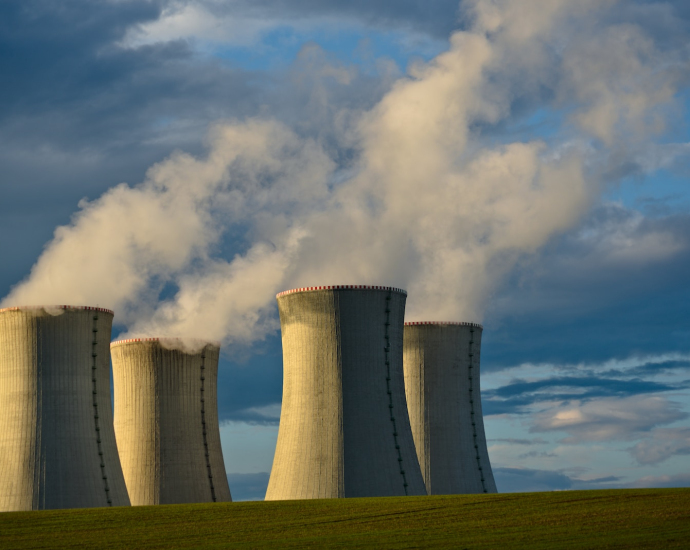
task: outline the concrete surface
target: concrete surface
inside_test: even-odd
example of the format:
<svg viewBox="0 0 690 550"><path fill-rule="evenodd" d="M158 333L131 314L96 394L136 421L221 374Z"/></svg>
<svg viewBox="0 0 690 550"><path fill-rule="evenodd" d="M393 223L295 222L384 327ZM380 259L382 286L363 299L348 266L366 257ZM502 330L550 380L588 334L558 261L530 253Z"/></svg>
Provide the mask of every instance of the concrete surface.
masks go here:
<svg viewBox="0 0 690 550"><path fill-rule="evenodd" d="M482 415L480 388L480 357L482 326L470 323L406 323L404 330L404 368L406 393L411 425L420 465L428 494L497 493L488 454Z"/></svg>
<svg viewBox="0 0 690 550"><path fill-rule="evenodd" d="M426 493L415 450L405 400L402 360L403 323L406 293L398 289L372 288L319 287L282 293L277 296L281 324L284 368L283 398L278 440L265 500L417 495Z"/></svg>
<svg viewBox="0 0 690 550"><path fill-rule="evenodd" d="M129 502L115 442L110 385L110 344L113 313L99 308L70 308L66 306L10 308L0 310L0 511L117 506L127 506Z"/></svg>
<svg viewBox="0 0 690 550"><path fill-rule="evenodd" d="M183 351L183 342L170 339L151 338L113 342L111 346L114 377L115 415L115 432L125 479L132 505L144 505L231 501L221 448L217 408L217 375L219 352L219 345L200 343L197 350Z"/></svg>

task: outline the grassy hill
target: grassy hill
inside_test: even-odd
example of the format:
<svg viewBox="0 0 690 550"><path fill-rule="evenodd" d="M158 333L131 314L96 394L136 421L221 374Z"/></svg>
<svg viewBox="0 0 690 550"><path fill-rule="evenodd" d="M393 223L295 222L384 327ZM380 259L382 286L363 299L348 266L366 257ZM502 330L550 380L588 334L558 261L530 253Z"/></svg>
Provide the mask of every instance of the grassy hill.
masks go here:
<svg viewBox="0 0 690 550"><path fill-rule="evenodd" d="M690 548L690 489L652 489L648 490L575 491L544 493L330 500L230 503L4 513L0 513L0 548L116 548L129 549L170 548L271 548L334 547L427 548L604 548Z"/></svg>

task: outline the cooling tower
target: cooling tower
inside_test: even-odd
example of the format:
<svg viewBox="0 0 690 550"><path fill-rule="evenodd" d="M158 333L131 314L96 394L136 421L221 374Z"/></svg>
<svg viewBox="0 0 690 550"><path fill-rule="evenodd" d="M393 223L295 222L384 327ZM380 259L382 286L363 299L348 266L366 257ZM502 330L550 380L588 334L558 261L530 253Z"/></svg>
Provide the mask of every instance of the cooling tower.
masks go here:
<svg viewBox="0 0 690 550"><path fill-rule="evenodd" d="M266 496L267 500L412 495L426 494L414 446L405 399L402 360L403 323L406 294L403 290L385 287L347 286L298 288L277 295L281 323L284 369L282 409L276 451Z"/></svg>
<svg viewBox="0 0 690 550"><path fill-rule="evenodd" d="M203 342L185 342L175 339L146 338L117 341L111 344L114 378L115 416L114 426L124 475L132 505L144 505L232 501L222 455L217 408L217 374L220 345ZM184 345L195 345L197 349L191 351Z"/></svg>
<svg viewBox="0 0 690 550"><path fill-rule="evenodd" d="M109 349L113 311L90 307L48 306L44 307L14 307L0 310L0 511L119 506L129 505L114 435L110 383L110 358Z"/></svg>
<svg viewBox="0 0 690 550"><path fill-rule="evenodd" d="M484 430L480 391L480 354L482 326L471 323L404 323L404 369L406 393L410 420L418 457L428 494L496 493L496 489L488 454Z"/></svg>

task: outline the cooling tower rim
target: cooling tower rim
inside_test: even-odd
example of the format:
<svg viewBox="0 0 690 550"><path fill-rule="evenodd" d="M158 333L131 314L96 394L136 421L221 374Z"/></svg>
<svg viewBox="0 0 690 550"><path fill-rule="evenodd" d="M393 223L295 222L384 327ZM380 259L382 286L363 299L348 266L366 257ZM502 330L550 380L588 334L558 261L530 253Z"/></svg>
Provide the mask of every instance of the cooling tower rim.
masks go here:
<svg viewBox="0 0 690 550"><path fill-rule="evenodd" d="M469 322L463 322L459 321L455 322L447 321L419 321L415 322L405 322L403 326L417 326L432 325L442 326L446 325L455 326L467 326L479 328L483 329L483 325L477 323Z"/></svg>
<svg viewBox="0 0 690 550"><path fill-rule="evenodd" d="M0 313L8 311L18 311L48 309L77 310L96 311L114 315L114 311L104 308L89 306L54 305L36 305L34 306L12 306L0 309Z"/></svg>
<svg viewBox="0 0 690 550"><path fill-rule="evenodd" d="M378 290L389 291L407 295L407 291L403 289L394 287L385 286L363 285L332 285L328 286L302 287L284 291L277 294L275 298L278 298L289 294L305 292L327 290Z"/></svg>
<svg viewBox="0 0 690 550"><path fill-rule="evenodd" d="M144 342L162 342L160 341L175 343L182 343L187 342L195 344L202 344L214 346L220 348L222 342L209 340L198 338L163 337L147 337L145 338L132 338L112 341L110 344L111 348L122 344Z"/></svg>

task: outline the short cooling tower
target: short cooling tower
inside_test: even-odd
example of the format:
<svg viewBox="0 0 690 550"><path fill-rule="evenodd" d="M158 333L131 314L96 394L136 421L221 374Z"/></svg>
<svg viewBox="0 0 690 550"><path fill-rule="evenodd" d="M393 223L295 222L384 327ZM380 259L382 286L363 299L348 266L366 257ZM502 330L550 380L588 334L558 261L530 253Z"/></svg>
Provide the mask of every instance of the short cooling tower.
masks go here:
<svg viewBox="0 0 690 550"><path fill-rule="evenodd" d="M0 310L0 511L119 506L130 505L121 468L114 435L110 386L110 342L113 311L89 307L47 306L43 307L14 307Z"/></svg>
<svg viewBox="0 0 690 550"><path fill-rule="evenodd" d="M266 500L418 495L426 493L414 446L405 399L402 360L403 323L406 294L403 290L385 287L347 286L298 288L277 295L281 324L284 366L283 398L278 439Z"/></svg>
<svg viewBox="0 0 690 550"><path fill-rule="evenodd" d="M124 475L132 505L167 504L232 501L222 455L217 408L217 377L219 345L202 342L184 342L174 339L147 338L117 341L111 344L114 378L115 416L115 431ZM195 345L197 349L184 352L185 345Z"/></svg>
<svg viewBox="0 0 690 550"><path fill-rule="evenodd" d="M480 354L482 326L471 323L406 323L404 330L404 368L406 392L410 419L420 465L429 494L496 493L496 488L489 459L484 431L480 391Z"/></svg>

